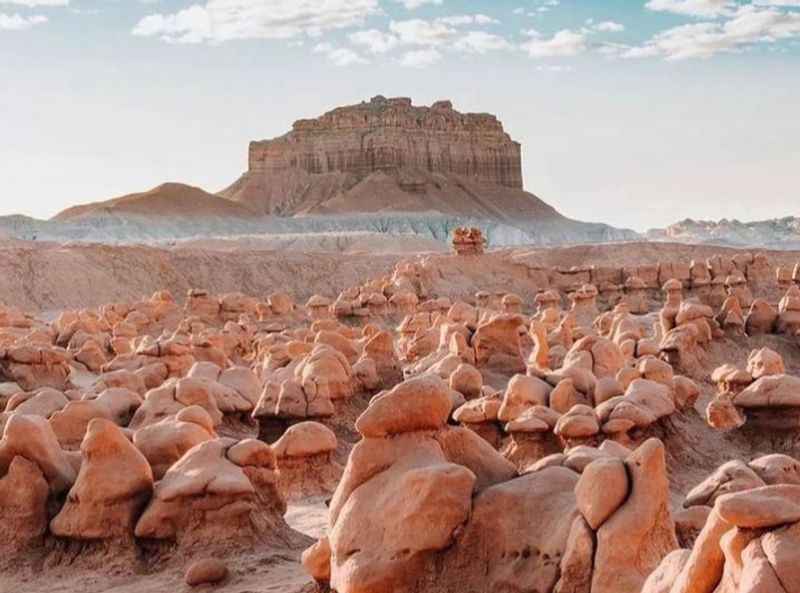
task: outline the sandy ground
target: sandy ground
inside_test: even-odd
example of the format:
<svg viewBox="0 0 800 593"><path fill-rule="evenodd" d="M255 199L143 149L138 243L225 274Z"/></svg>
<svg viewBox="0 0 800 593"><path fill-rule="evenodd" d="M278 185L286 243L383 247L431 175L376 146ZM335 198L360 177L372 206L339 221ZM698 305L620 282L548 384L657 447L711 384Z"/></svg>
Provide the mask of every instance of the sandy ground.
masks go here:
<svg viewBox="0 0 800 593"><path fill-rule="evenodd" d="M145 246L115 246L96 244L58 244L0 240L0 304L38 312L97 306L107 303L138 300L162 289L169 289L180 300L190 288L204 288L218 295L236 291L261 298L275 291L289 292L301 303L315 293L334 298L344 289L390 273L396 262L423 254L433 259L449 257L442 250L432 251L425 239L421 251L417 238L406 243L394 237L368 237L364 243L353 243L343 252L332 238L311 241L321 250L306 250L308 238L276 246L287 239L244 239L240 241L207 240L159 247ZM525 298L537 288L530 283L525 269L514 264L513 259L521 257L544 267L564 267L596 265L624 266L665 261L686 261L706 258L718 253L736 253L733 249L666 243L624 243L545 249L504 249L491 252L490 257L477 263L463 259L450 266L450 276L441 281L445 296L461 297L472 293L475 289L515 291ZM767 252L773 265L793 265L800 260L800 252Z"/></svg>
<svg viewBox="0 0 800 593"><path fill-rule="evenodd" d="M217 593L298 593L312 590L312 581L300 564L300 550L263 547L229 555L225 560L230 572L228 579L221 586L190 588L183 581L186 560L173 559L164 566L152 567L152 572L141 567L141 558L126 559L113 552L101 553L94 551L86 552L87 548L70 550L71 554L62 553L57 561L53 560L54 554L50 554L45 571L22 571L18 573L0 572L0 593L181 593L185 591L213 591ZM323 502L310 501L288 507L286 518L291 527L315 540L325 533L328 509ZM115 558L108 559L109 554Z"/></svg>

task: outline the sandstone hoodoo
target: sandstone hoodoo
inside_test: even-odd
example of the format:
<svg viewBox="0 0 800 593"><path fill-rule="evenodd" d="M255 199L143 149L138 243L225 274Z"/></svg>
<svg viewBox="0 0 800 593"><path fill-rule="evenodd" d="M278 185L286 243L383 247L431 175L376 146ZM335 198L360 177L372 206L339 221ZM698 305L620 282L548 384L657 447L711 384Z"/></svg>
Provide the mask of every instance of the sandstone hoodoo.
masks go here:
<svg viewBox="0 0 800 593"><path fill-rule="evenodd" d="M481 591L560 593L791 593L797 559L800 400L799 287L768 270L785 257L742 253L657 261L608 258L602 266L587 263L564 265L573 249L481 251L484 238L476 226L455 232L454 253L423 253L333 284L335 271L252 289L237 279L222 292L197 280L192 288L170 285L143 297L42 316L0 306L0 534L0 591L46 592L67 577L70 591L134 590L149 593L190 585L224 592L274 590L289 593L455 593Z"/></svg>

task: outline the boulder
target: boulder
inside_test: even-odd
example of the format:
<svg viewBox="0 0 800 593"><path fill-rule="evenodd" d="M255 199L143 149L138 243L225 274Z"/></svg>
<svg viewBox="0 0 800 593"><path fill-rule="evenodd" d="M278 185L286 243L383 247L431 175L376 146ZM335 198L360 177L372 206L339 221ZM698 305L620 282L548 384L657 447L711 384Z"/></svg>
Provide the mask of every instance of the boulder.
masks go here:
<svg viewBox="0 0 800 593"><path fill-rule="evenodd" d="M624 463L630 480L630 494L622 505L598 530L591 592L596 593L606 593L639 592L650 574L667 554L677 548L675 529L669 510L669 482L667 476L665 448L658 439L650 439L635 450Z"/></svg>
<svg viewBox="0 0 800 593"><path fill-rule="evenodd" d="M433 375L425 375L417 378L410 379L392 389L373 398L368 408L356 421L356 428L362 436L372 438L421 430L433 430L441 428L447 423L452 407L449 391L445 382Z"/></svg>
<svg viewBox="0 0 800 593"><path fill-rule="evenodd" d="M90 421L81 449L83 460L75 483L68 493L66 502L59 513L50 523L51 533L62 537L87 540L127 538L132 536L135 522L151 494L153 487L153 474L147 460L133 445L118 426L108 420L96 418Z"/></svg>
<svg viewBox="0 0 800 593"><path fill-rule="evenodd" d="M629 493L629 481L624 462L618 458L606 457L595 461L586 466L575 488L578 509L582 514L587 523L593 530L597 530L623 504Z"/></svg>
<svg viewBox="0 0 800 593"><path fill-rule="evenodd" d="M216 558L205 558L191 563L186 571L184 579L187 585L194 587L207 584L216 584L222 582L228 575L228 569L224 562Z"/></svg>
<svg viewBox="0 0 800 593"><path fill-rule="evenodd" d="M0 441L0 475L5 475L15 457L20 456L34 463L38 466L48 483L51 493L58 494L68 489L75 481L77 472L61 448L55 435L47 420L38 416L29 416L13 414L6 423L3 437Z"/></svg>

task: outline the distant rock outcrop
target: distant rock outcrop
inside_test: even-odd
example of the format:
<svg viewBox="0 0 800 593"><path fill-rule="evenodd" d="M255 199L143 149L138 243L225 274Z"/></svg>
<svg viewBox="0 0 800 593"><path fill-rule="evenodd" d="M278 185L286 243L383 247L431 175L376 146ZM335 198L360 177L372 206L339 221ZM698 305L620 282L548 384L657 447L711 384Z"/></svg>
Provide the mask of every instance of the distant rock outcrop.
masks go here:
<svg viewBox="0 0 800 593"><path fill-rule="evenodd" d="M356 224L379 225L394 231L411 227L417 233L421 216L433 225L449 227L445 236L460 226L494 227L490 233L496 243L559 243L634 239L636 233L599 224L588 224L567 219L549 205L523 189L520 144L512 140L496 117L489 114L464 114L455 110L450 101L439 101L429 107L412 105L411 99L376 97L367 102L335 109L318 118L296 121L291 132L275 139L250 143L248 172L220 194L258 213L286 217L302 217L306 222L326 216L349 228Z"/></svg>
<svg viewBox="0 0 800 593"><path fill-rule="evenodd" d="M705 243L736 246L759 246L787 250L800 248L800 217L788 217L749 222L724 219L716 221L686 219L675 223L663 229L652 229L647 231L647 239L654 240L691 243L696 244Z"/></svg>
<svg viewBox="0 0 800 593"><path fill-rule="evenodd" d="M453 109L450 101L440 101L429 107L412 106L411 99L376 96L369 102L337 108L316 119L306 119L295 122L292 131L280 138L250 143L248 173L222 194L260 212L279 215L376 211L380 210L411 211L439 209L436 205L420 197L430 194L464 194L470 191L464 184L486 185L515 190L522 190L521 147L509 137L496 117L488 114L463 114ZM374 186L392 186L395 191L387 195L375 194L371 200L359 199ZM478 205L459 195L453 195L454 210L463 212ZM540 208L554 212L539 201ZM402 192L417 198L401 197Z"/></svg>
<svg viewBox="0 0 800 593"><path fill-rule="evenodd" d="M523 188L520 144L511 139L496 116L484 113L459 113L449 101L439 101L430 106L414 106L411 99L376 96L368 102L337 108L319 117L295 122L291 131L278 138L250 143L248 169L237 181L217 195L181 183L167 183L144 192L69 208L47 222L13 216L0 218L0 237L34 240L81 240L105 242L131 242L270 234L368 232L386 234L412 234L448 243L458 227L479 227L491 245L588 243L637 239L635 232L606 225L573 221Z"/></svg>

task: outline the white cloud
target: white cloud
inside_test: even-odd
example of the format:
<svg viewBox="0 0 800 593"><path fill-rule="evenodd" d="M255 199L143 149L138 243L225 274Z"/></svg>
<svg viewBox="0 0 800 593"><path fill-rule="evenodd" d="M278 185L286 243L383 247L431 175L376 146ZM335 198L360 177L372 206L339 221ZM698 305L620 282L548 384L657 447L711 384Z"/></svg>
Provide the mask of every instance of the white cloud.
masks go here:
<svg viewBox="0 0 800 593"><path fill-rule="evenodd" d="M394 0L397 2L405 6L406 9L410 10L414 10L420 7L428 4L437 5L441 5L443 2L443 0Z"/></svg>
<svg viewBox="0 0 800 593"><path fill-rule="evenodd" d="M376 54L381 54L390 51L396 47L400 42L399 38L392 34L375 29L352 32L348 37L352 44L365 47L369 51Z"/></svg>
<svg viewBox="0 0 800 593"><path fill-rule="evenodd" d="M336 66L343 67L358 64L367 64L369 61L353 50L346 48L338 48L332 44L327 42L322 42L314 46L312 50L314 53L323 54Z"/></svg>
<svg viewBox="0 0 800 593"><path fill-rule="evenodd" d="M30 29L37 25L46 23L48 21L47 17L40 15L35 15L27 17L17 14L9 15L0 13L0 31L22 31Z"/></svg>
<svg viewBox="0 0 800 593"><path fill-rule="evenodd" d="M800 7L800 0L755 0L753 4L760 6L785 7Z"/></svg>
<svg viewBox="0 0 800 593"><path fill-rule="evenodd" d="M69 6L70 0L0 0L0 4L7 4L27 7L27 8L50 7L64 7Z"/></svg>
<svg viewBox="0 0 800 593"><path fill-rule="evenodd" d="M587 50L587 41L585 33L566 29L558 32L550 39L542 38L536 31L529 31L528 34L532 36L531 40L522 44L522 49L527 52L530 56L536 58L566 56L574 56L583 53Z"/></svg>
<svg viewBox="0 0 800 593"><path fill-rule="evenodd" d="M484 54L490 51L503 50L511 49L511 44L501 36L482 31L470 31L454 43L453 48L459 51L470 53Z"/></svg>
<svg viewBox="0 0 800 593"><path fill-rule="evenodd" d="M662 56L669 60L679 60L693 58L709 58L718 53L738 52L758 43L773 43L779 40L800 37L800 12L785 12L770 8L760 8L750 5L740 7L734 17L724 22L705 22L685 25L666 30L658 34L643 46L632 48L621 55L631 58Z"/></svg>
<svg viewBox="0 0 800 593"><path fill-rule="evenodd" d="M502 36L480 30L462 31L461 26L490 24L498 21L482 14L455 15L428 20L424 19L414 19L391 21L386 31L375 29L364 30L351 33L348 38L353 45L359 46L374 54L383 54L403 46L419 46L419 51L408 51L400 60L401 64L419 67L438 61L443 56L438 52L422 51L426 49L449 50L458 52L483 54L494 50L510 50L514 48L512 44Z"/></svg>
<svg viewBox="0 0 800 593"><path fill-rule="evenodd" d="M401 57L400 62L402 66L419 68L423 68L431 65L441 60L442 56L436 49L431 48L427 49L417 50L407 52Z"/></svg>
<svg viewBox="0 0 800 593"><path fill-rule="evenodd" d="M353 50L346 48L336 48L328 53L328 57L335 66L346 66L356 64L366 64L370 62L364 58Z"/></svg>
<svg viewBox="0 0 800 593"><path fill-rule="evenodd" d="M645 6L650 10L660 12L667 12L682 15L700 17L717 17L731 14L736 7L736 3L729 0L649 0Z"/></svg>
<svg viewBox="0 0 800 593"><path fill-rule="evenodd" d="M232 40L253 39L289 39L303 34L318 36L326 31L351 26L363 22L366 16L380 12L378 0L276 0L209 0L204 4L195 4L176 13L166 14L156 13L145 17L134 27L132 34L140 36L155 36L169 42L182 43L220 43Z"/></svg>
<svg viewBox="0 0 800 593"><path fill-rule="evenodd" d="M632 49L630 45L619 43L610 43L606 42L599 45L595 51L600 54L609 57L617 57L626 52L628 52Z"/></svg>
<svg viewBox="0 0 800 593"><path fill-rule="evenodd" d="M458 26L474 24L482 25L495 24L499 24L498 20L483 14L474 14L472 15L457 15L442 17L436 19L438 22L454 26Z"/></svg>
<svg viewBox="0 0 800 593"><path fill-rule="evenodd" d="M609 21L603 21L605 22L600 22L594 25L593 29L600 32L621 32L625 30L625 26L617 22Z"/></svg>
<svg viewBox="0 0 800 593"><path fill-rule="evenodd" d="M390 30L398 37L401 43L415 45L423 45L434 46L441 45L452 39L457 33L456 29L440 21L430 21L419 19L413 19L402 21L392 21L389 26Z"/></svg>

